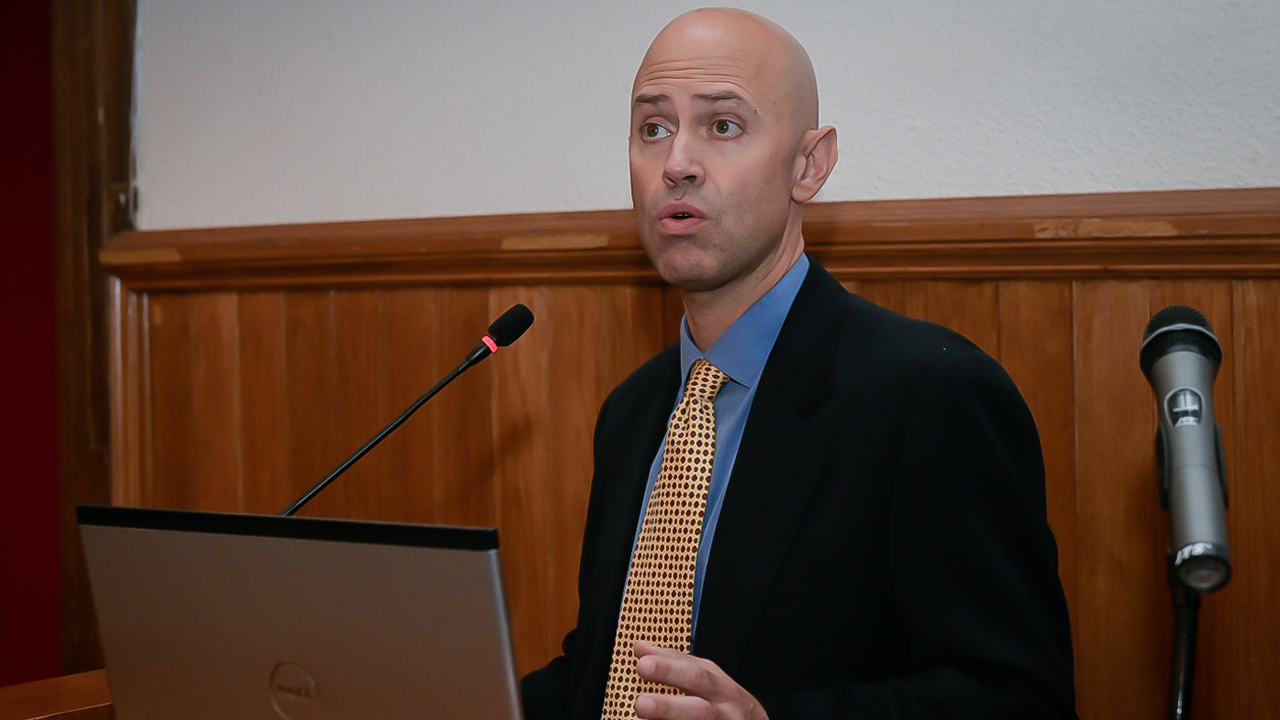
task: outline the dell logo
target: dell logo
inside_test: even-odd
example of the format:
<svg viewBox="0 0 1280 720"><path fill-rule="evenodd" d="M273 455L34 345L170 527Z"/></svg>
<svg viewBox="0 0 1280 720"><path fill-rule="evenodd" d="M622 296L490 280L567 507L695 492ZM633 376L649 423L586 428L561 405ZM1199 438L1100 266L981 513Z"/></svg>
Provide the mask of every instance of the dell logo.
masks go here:
<svg viewBox="0 0 1280 720"><path fill-rule="evenodd" d="M321 698L315 678L302 666L293 662L280 662L271 672L269 684L273 708L282 720L315 720L319 715Z"/></svg>

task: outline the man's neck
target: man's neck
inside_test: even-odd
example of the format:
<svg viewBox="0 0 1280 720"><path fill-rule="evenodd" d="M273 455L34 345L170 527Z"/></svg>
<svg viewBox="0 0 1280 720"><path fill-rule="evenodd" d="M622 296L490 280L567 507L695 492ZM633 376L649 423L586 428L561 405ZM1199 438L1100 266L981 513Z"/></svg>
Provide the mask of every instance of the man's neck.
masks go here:
<svg viewBox="0 0 1280 720"><path fill-rule="evenodd" d="M791 268L800 257L804 249L803 237L790 251L770 258L750 275L723 287L703 292L681 291L687 323L695 345L704 352L714 344L730 326L767 293Z"/></svg>

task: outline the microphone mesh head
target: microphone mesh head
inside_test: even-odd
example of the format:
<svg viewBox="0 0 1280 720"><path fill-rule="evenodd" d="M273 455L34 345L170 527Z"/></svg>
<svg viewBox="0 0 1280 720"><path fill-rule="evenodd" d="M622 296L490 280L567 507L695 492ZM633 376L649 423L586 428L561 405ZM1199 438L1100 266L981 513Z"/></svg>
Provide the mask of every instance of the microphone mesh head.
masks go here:
<svg viewBox="0 0 1280 720"><path fill-rule="evenodd" d="M1152 365L1162 357L1171 352L1180 351L1189 351L1201 354L1213 364L1215 371L1221 363L1222 355L1220 344L1205 316L1194 308L1182 305L1167 306L1155 314L1147 325L1141 347L1139 360L1142 371L1150 379Z"/></svg>
<svg viewBox="0 0 1280 720"><path fill-rule="evenodd" d="M1148 339L1156 332L1163 328L1173 325L1190 325L1198 327L1212 334L1213 330L1205 316L1193 307L1182 305L1175 305L1166 307L1155 314L1149 322L1144 333L1144 341Z"/></svg>
<svg viewBox="0 0 1280 720"><path fill-rule="evenodd" d="M534 320L534 315L525 304L516 304L509 309L496 319L488 328L488 335L498 346L505 347L511 344L526 332Z"/></svg>

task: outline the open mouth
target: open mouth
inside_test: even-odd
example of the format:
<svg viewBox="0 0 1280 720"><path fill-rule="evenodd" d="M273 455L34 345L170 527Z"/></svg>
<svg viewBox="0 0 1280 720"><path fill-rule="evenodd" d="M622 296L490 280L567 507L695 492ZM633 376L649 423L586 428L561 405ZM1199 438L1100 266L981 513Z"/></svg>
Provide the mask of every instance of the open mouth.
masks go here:
<svg viewBox="0 0 1280 720"><path fill-rule="evenodd" d="M696 205L680 202L670 202L662 208L659 218L659 225L665 233L680 235L696 232L704 220L704 216Z"/></svg>
<svg viewBox="0 0 1280 720"><path fill-rule="evenodd" d="M699 219L703 217L698 208L690 204L682 203L668 203L662 210L662 217L665 219L680 220Z"/></svg>

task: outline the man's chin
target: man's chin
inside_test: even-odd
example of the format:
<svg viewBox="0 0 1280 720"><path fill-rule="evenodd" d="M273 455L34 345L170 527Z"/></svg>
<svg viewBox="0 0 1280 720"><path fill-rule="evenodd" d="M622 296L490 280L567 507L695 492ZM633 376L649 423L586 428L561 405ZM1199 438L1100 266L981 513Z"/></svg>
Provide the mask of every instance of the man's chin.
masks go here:
<svg viewBox="0 0 1280 720"><path fill-rule="evenodd" d="M723 281L714 270L697 267L679 266L675 267L658 267L659 274L665 282L685 292L704 292L716 289L723 285Z"/></svg>
<svg viewBox="0 0 1280 720"><path fill-rule="evenodd" d="M724 260L707 239L687 238L672 238L659 234L651 241L645 243L651 262L664 281L684 291L697 292L715 289L723 284Z"/></svg>

